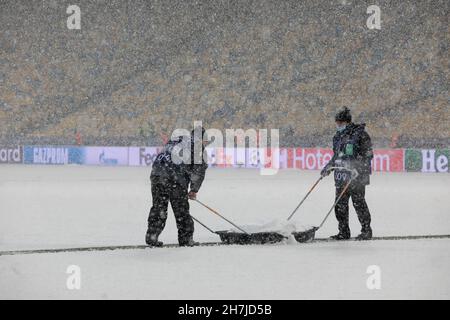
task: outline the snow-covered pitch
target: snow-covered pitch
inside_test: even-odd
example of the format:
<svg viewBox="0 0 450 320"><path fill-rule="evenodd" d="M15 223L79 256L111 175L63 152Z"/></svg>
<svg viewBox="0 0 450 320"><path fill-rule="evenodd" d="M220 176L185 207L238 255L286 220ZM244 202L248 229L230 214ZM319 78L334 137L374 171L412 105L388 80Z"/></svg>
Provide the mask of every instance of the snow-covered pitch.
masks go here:
<svg viewBox="0 0 450 320"><path fill-rule="evenodd" d="M450 239L411 240L299 244L292 240L282 244L261 246L227 246L104 251L0 256L0 299L28 298L169 299L232 299L395 298L450 298ZM149 169L132 167L28 166L0 165L0 251L30 249L143 244L148 211L151 204ZM199 195L200 199L233 221L245 227L281 225L318 176L318 172L310 171L284 170L273 176L260 176L257 170L235 169L210 169ZM374 234L378 236L450 234L450 174L375 173L367 190L367 200L372 213ZM328 177L316 189L294 217L296 228L318 224L333 203L334 191L332 177ZM191 214L215 230L230 229L227 224L196 203L191 203ZM69 290L67 286L68 268L73 264L81 269L81 290ZM167 226L160 239L166 243L176 243L175 221L170 210ZM381 273L381 288L369 290L367 283L372 265L378 266ZM337 232L336 219L332 215L316 237L326 237ZM199 241L219 241L217 236L196 225L195 239ZM350 215L352 235L358 235L359 225L352 207Z"/></svg>

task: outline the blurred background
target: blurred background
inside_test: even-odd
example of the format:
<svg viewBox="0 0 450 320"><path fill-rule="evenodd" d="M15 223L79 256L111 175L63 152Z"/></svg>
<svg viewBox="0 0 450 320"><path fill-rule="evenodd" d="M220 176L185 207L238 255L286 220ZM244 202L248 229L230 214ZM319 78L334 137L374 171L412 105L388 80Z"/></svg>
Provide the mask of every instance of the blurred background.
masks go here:
<svg viewBox="0 0 450 320"><path fill-rule="evenodd" d="M106 146L161 145L175 128L191 128L194 120L201 120L206 128L279 128L281 146L325 147L331 144L330 137L334 132L334 113L344 104L351 108L356 122L366 122L376 147L405 148L437 148L449 146L450 128L449 95L449 1L376 1L381 8L381 30L369 30L366 25L368 7L373 1L342 0L338 1L250 0L189 1L184 0L76 1L81 10L81 30L68 30L66 9L74 1L38 0L0 0L0 145L101 145Z"/></svg>

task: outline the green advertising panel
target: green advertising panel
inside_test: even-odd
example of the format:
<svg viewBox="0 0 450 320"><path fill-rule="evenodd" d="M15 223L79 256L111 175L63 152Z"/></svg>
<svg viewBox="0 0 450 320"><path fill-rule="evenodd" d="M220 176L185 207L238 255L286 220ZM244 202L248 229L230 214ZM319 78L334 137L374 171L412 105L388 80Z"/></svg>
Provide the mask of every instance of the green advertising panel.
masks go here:
<svg viewBox="0 0 450 320"><path fill-rule="evenodd" d="M449 172L450 156L450 149L406 149L405 152L405 167L406 171L415 172Z"/></svg>

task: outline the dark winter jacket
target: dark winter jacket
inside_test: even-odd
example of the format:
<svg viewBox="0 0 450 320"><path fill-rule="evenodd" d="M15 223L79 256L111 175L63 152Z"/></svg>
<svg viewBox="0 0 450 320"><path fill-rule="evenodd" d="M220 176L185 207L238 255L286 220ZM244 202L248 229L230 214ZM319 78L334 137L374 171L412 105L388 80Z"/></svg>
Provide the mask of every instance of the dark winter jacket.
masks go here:
<svg viewBox="0 0 450 320"><path fill-rule="evenodd" d="M161 178L168 183L176 183L186 188L190 187L190 191L198 192L205 177L207 166L208 168L206 151L202 145L196 157L193 139L180 137L176 139L169 141L164 148L164 149L156 158L153 164L151 175L151 180ZM180 157L173 158L173 155L182 155L182 148L185 150L191 150L191 156L189 160L185 161ZM198 143L201 144L200 140Z"/></svg>
<svg viewBox="0 0 450 320"><path fill-rule="evenodd" d="M365 124L357 124L351 123L341 132L338 131L333 138L333 149L334 155L326 167L338 167L345 166L351 169L356 169L359 175L355 180L354 183L362 185L368 185L370 182L370 176L372 172L371 161L373 158L373 153L371 140L369 135L365 130ZM336 186L341 186L350 177L346 171L339 170L335 170L334 176Z"/></svg>

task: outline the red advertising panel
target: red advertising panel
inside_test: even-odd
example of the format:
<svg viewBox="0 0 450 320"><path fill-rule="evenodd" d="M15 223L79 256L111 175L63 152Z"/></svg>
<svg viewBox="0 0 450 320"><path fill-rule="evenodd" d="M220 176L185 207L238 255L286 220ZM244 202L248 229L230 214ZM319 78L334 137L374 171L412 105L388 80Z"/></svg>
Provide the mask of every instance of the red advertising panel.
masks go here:
<svg viewBox="0 0 450 320"><path fill-rule="evenodd" d="M279 168L282 169L288 168L289 169L312 170L320 170L329 162L333 155L333 151L331 149L321 148L281 148L279 158L280 163ZM374 171L393 172L399 172L404 171L404 149L378 149L374 151L374 158L372 162L372 167Z"/></svg>
<svg viewBox="0 0 450 320"><path fill-rule="evenodd" d="M404 171L404 149L375 149L374 152L374 158L372 162L372 167L374 171L391 172L400 172Z"/></svg>
<svg viewBox="0 0 450 320"><path fill-rule="evenodd" d="M322 169L325 164L329 162L332 157L333 153L331 149L317 148L281 148L279 157L280 165L280 169L289 168L289 169L312 170L317 170Z"/></svg>

